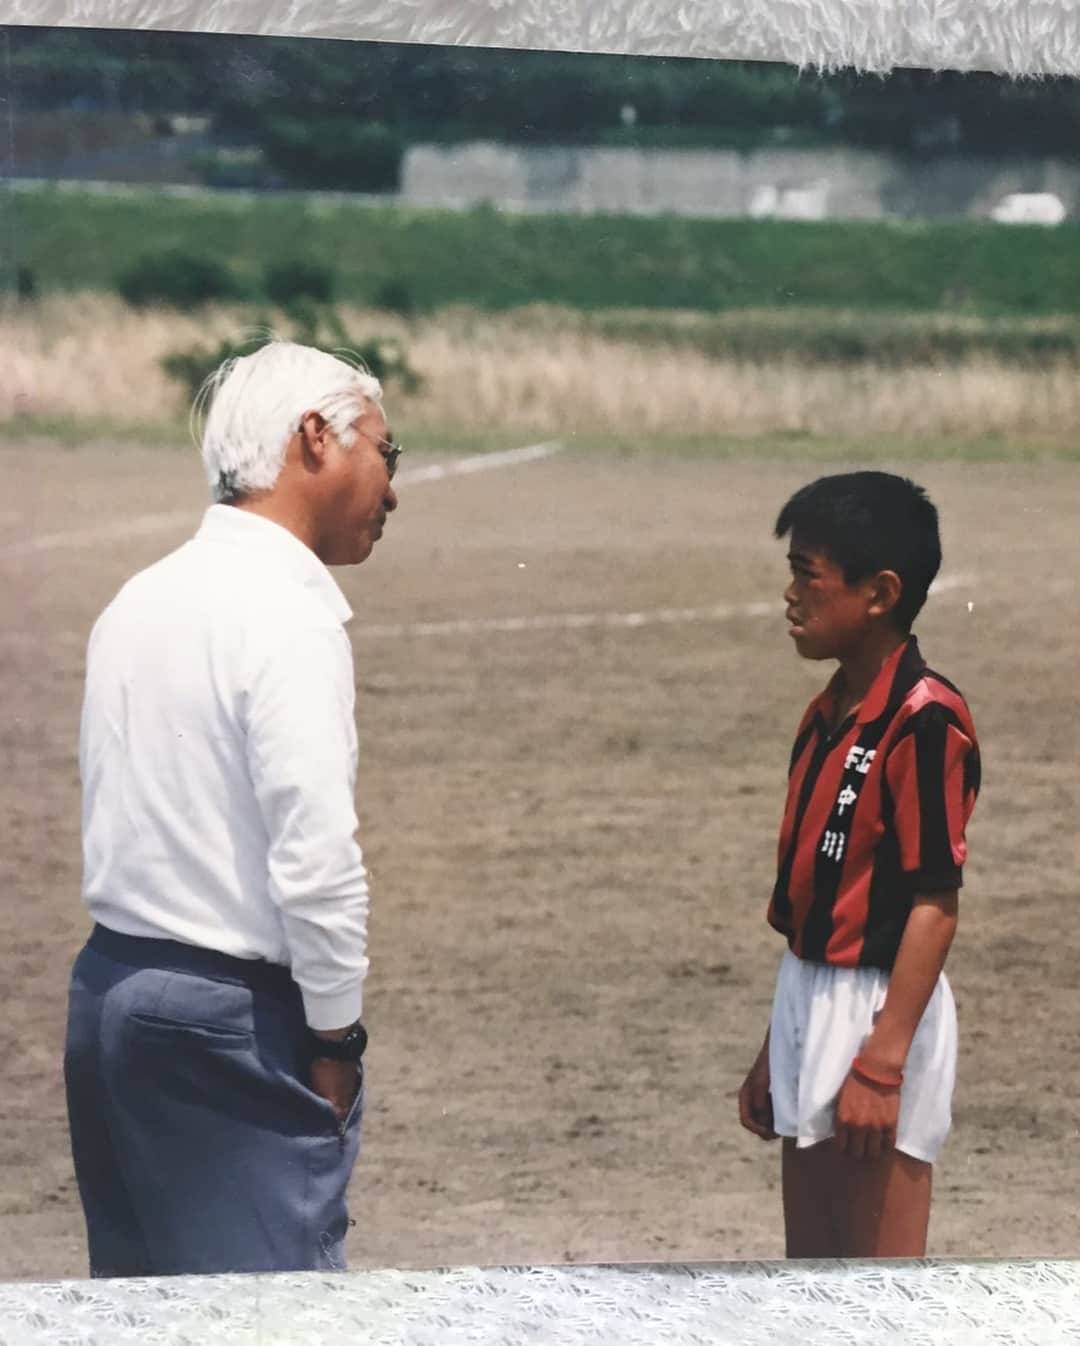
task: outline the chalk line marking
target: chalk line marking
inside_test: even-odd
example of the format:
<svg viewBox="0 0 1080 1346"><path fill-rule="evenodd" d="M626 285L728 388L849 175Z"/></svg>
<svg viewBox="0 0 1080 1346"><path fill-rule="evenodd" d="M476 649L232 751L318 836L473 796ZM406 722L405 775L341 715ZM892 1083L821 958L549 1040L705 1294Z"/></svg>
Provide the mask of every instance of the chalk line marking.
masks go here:
<svg viewBox="0 0 1080 1346"><path fill-rule="evenodd" d="M90 529L39 535L4 547L0 551L0 559L60 549L66 547L83 547L127 537L153 533L191 522L198 517L189 511L142 515L117 523Z"/></svg>
<svg viewBox="0 0 1080 1346"><path fill-rule="evenodd" d="M403 471L394 479L404 484L420 484L497 468L513 466L547 458L561 451L565 446L556 440L508 450L478 455L452 461L447 464L435 464L409 471Z"/></svg>
<svg viewBox="0 0 1080 1346"><path fill-rule="evenodd" d="M739 618L782 618L783 602L777 599L694 607L672 607L630 612L560 613L502 618L453 620L438 622L364 625L357 620L350 629L358 639L424 638L464 635L587 629L591 628L630 629L666 624L717 622ZM976 581L971 573L942 576L931 588L931 595L969 587ZM14 631L4 637L10 644L38 647L43 639L33 633ZM71 631L55 632L49 639L61 645L84 645L87 635Z"/></svg>
<svg viewBox="0 0 1080 1346"><path fill-rule="evenodd" d="M0 559L28 555L65 548L76 548L164 531L183 526L193 527L202 516L191 511L175 511L140 516L95 528L39 535L0 548ZM477 455L412 470L403 469L394 479L398 485L412 485L444 480L452 477L519 465L550 457L565 447L560 442L550 441L497 452Z"/></svg>
<svg viewBox="0 0 1080 1346"><path fill-rule="evenodd" d="M726 603L697 607L668 607L649 610L622 612L613 611L565 613L413 623L355 625L354 632L359 639L420 638L463 635L591 629L595 628L630 629L648 626L724 621L738 618L783 617L782 598L733 604ZM933 595L970 586L975 577L965 574L943 576L930 588Z"/></svg>

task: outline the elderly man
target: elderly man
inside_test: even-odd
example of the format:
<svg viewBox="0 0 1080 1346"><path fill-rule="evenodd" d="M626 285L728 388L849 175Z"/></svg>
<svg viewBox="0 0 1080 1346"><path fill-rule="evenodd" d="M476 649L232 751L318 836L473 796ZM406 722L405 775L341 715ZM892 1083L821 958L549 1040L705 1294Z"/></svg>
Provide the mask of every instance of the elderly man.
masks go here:
<svg viewBox="0 0 1080 1346"><path fill-rule="evenodd" d="M80 744L83 797L84 899L96 924L72 971L65 1070L73 1156L87 1223L92 1275L112 1276L342 1268L348 1181L358 1150L366 1035L360 1020L366 959L367 880L356 834L354 688L347 602L326 567L366 560L397 503L390 481L400 452L387 429L377 381L337 358L292 343L274 342L221 368L208 382L202 453L214 500L194 538L129 581L99 618L90 637Z"/></svg>

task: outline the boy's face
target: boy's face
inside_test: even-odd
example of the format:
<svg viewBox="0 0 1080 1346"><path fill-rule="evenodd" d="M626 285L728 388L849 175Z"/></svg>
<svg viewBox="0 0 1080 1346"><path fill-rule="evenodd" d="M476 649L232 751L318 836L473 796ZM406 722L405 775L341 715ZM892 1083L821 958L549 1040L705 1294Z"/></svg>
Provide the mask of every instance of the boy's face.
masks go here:
<svg viewBox="0 0 1080 1346"><path fill-rule="evenodd" d="M874 625L877 587L875 577L849 585L840 566L821 548L808 545L797 536L793 536L788 557L793 577L784 594L790 634L800 655L813 660L842 659L856 652Z"/></svg>

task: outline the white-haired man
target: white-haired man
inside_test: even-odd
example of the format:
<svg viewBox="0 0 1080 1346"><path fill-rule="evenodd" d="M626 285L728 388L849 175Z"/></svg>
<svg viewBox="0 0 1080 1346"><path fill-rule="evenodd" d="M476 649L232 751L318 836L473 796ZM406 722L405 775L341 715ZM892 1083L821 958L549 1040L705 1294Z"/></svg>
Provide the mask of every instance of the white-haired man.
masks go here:
<svg viewBox="0 0 1080 1346"><path fill-rule="evenodd" d="M65 1071L73 1154L88 1229L91 1275L113 1276L336 1268L344 1265L345 1189L359 1146L368 891L354 808L356 740L348 603L325 566L357 564L369 555L397 501L390 483L399 453L386 424L378 382L340 359L292 343L274 342L220 369L208 382L202 453L214 500L192 540L130 580L100 616L90 637L80 743L83 802L84 900L96 923L71 975Z"/></svg>

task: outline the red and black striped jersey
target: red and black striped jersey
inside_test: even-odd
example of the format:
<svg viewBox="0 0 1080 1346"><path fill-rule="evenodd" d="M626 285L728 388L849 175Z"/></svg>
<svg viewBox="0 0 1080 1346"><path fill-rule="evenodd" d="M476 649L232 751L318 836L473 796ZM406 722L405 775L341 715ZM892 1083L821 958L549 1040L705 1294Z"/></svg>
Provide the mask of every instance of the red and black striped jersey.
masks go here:
<svg viewBox="0 0 1080 1346"><path fill-rule="evenodd" d="M769 923L786 936L793 952L802 959L842 966L892 967L915 896L959 889L966 855L965 831L980 786L980 755L971 715L962 695L949 681L927 667L912 636L885 663L859 708L830 734L828 727L841 674L809 705L799 726L790 761L788 793L779 842L778 875L768 914Z"/></svg>

